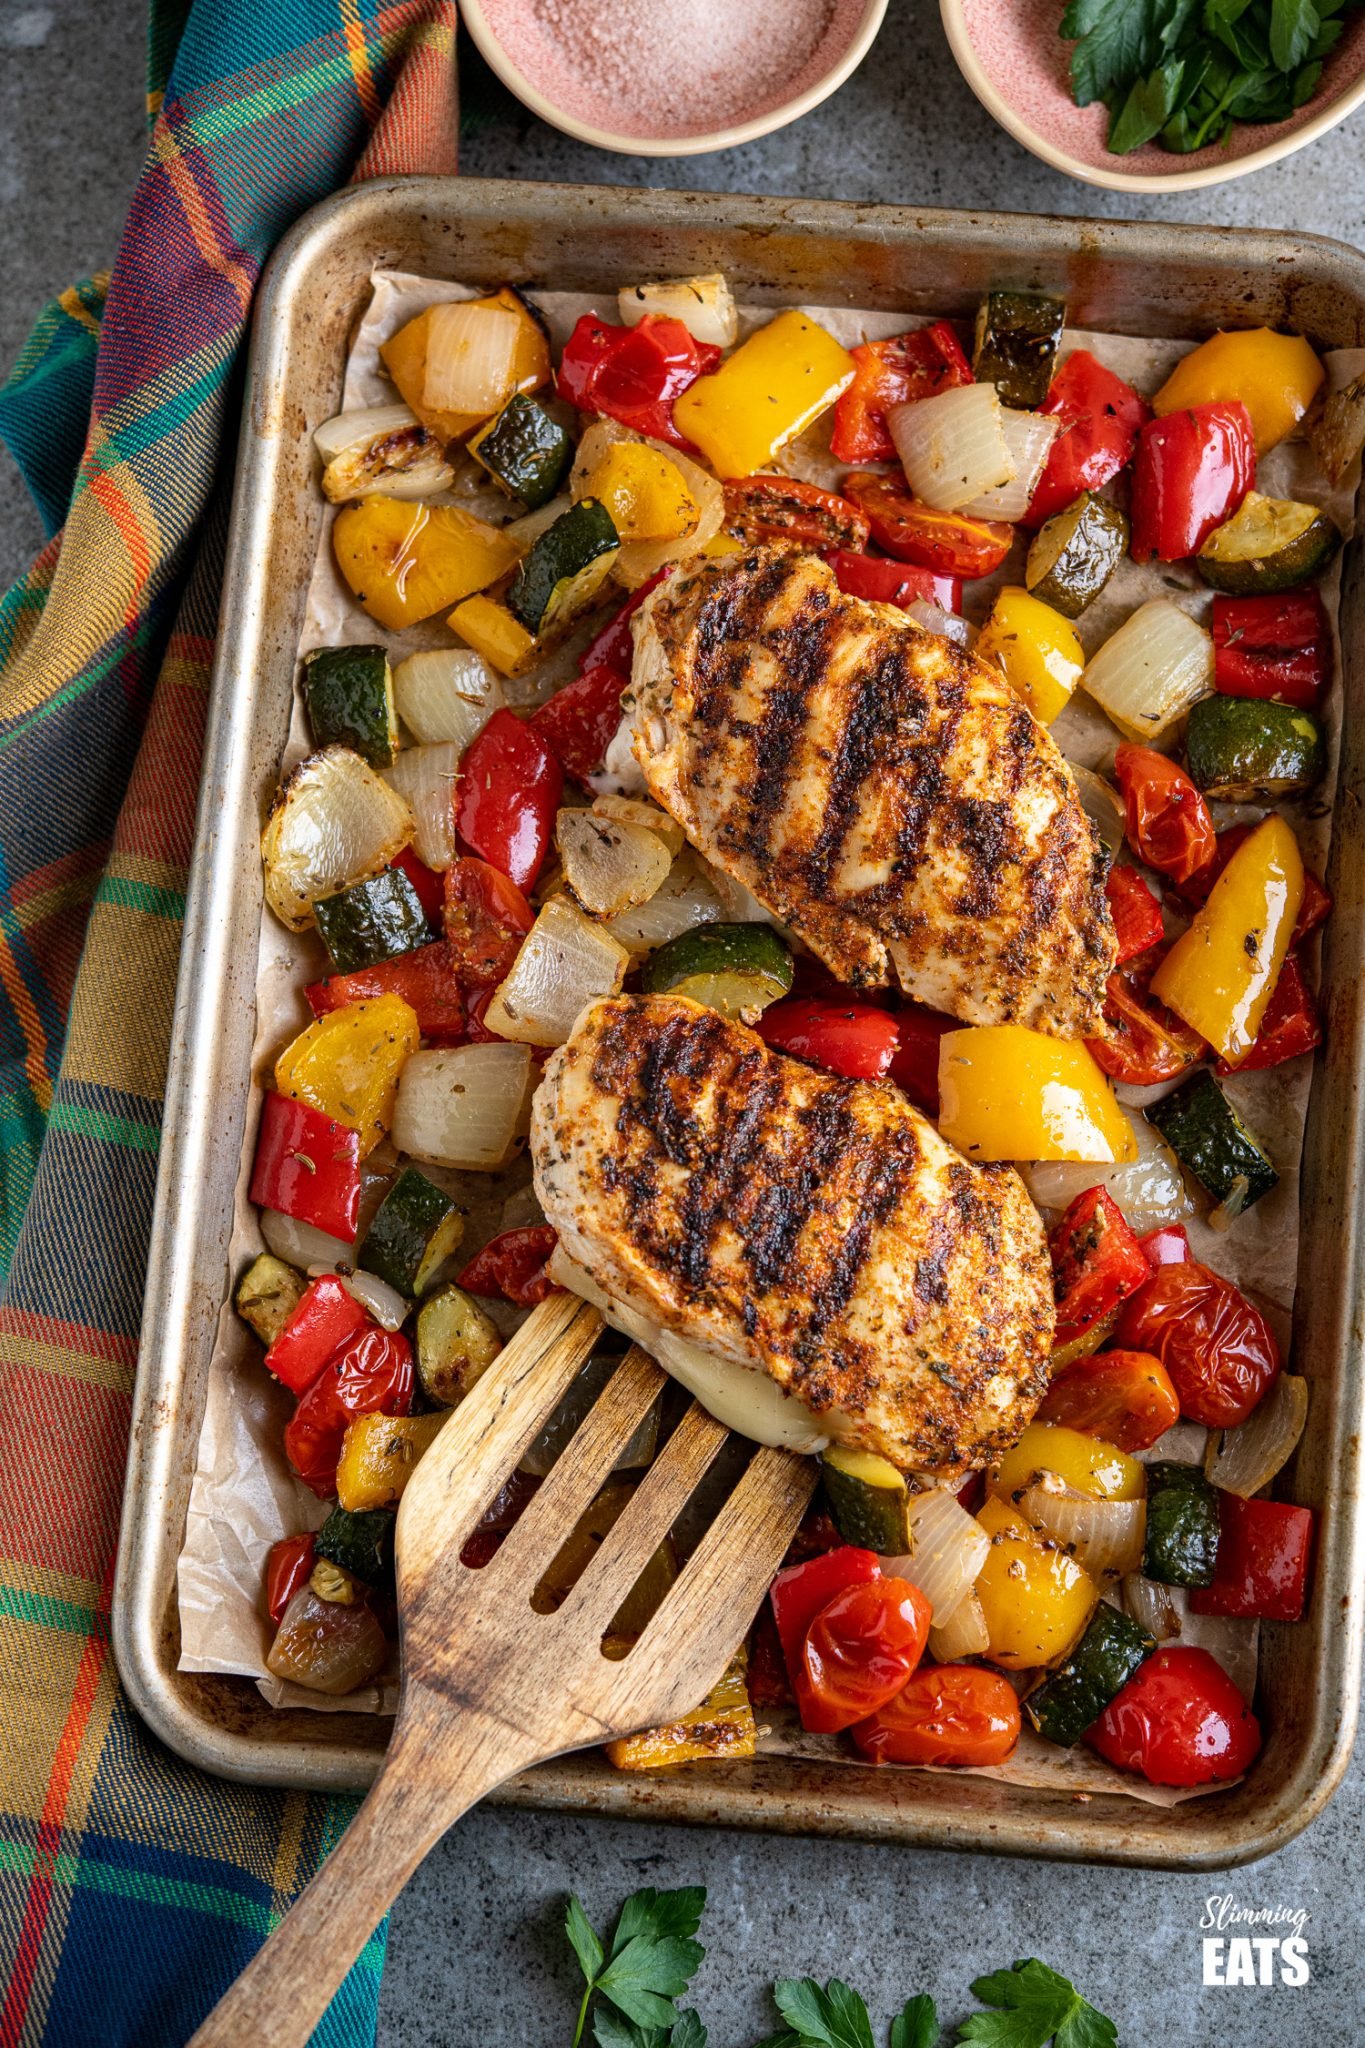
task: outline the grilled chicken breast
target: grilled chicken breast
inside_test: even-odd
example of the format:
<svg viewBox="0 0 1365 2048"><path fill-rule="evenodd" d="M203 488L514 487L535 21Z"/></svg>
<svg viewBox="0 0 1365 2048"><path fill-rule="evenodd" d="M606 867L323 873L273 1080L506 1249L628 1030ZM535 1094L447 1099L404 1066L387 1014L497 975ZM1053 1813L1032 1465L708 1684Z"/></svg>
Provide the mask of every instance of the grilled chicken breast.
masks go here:
<svg viewBox="0 0 1365 2048"><path fill-rule="evenodd" d="M741 882L839 977L857 987L899 981L905 992L970 1024L1017 1023L1062 1037L1107 1036L1101 1008L1116 952L1100 850L1059 749L995 671L916 625L895 608L846 597L821 559L784 548L761 548L677 570L643 604L634 623L633 748L651 792L707 858Z"/></svg>
<svg viewBox="0 0 1365 2048"><path fill-rule="evenodd" d="M765 1375L824 1421L828 1434L889 1457L899 1468L946 1476L986 1464L1020 1434L1044 1391L1054 1320L1051 1268L1042 1223L1013 1169L967 1164L891 1084L847 1081L771 1051L755 1033L683 998L618 996L591 1004L548 1064L534 1100L531 1137L537 1195L567 1254L611 1301L742 1369Z"/></svg>

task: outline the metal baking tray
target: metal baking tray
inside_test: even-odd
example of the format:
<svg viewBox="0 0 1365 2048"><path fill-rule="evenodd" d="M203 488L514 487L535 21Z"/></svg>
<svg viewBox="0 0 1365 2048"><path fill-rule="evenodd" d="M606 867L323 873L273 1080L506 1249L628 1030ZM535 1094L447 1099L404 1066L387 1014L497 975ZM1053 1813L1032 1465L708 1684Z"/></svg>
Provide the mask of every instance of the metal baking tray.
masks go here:
<svg viewBox="0 0 1365 2048"><path fill-rule="evenodd" d="M752 302L843 304L964 317L991 285L1064 289L1074 325L1133 334L1198 336L1220 325L1290 325L1327 348L1365 345L1365 255L1323 239L1271 233L527 183L416 178L350 188L312 211L279 246L261 289L256 317L175 1018L113 1621L116 1661L133 1704L168 1746L204 1769L247 1782L315 1789L363 1789L374 1773L389 1724L369 1715L269 1709L250 1681L178 1672L175 1579L217 1318L229 1284L226 1245L248 1118L255 965L263 894L257 840L287 728L299 628L322 515L309 431L337 410L346 347L376 265L462 280L601 291L641 277L722 270ZM1308 1124L1295 1366L1313 1381L1312 1424L1292 1470L1292 1496L1323 1511L1311 1615L1297 1627L1265 1626L1260 1670L1269 1740L1250 1776L1234 1790L1162 1810L1122 1798L1020 1790L987 1779L760 1758L653 1775L618 1774L594 1751L563 1758L511 1782L496 1797L520 1805L1186 1869L1219 1869L1276 1850L1323 1809L1350 1755L1360 1685L1365 1539L1362 1481L1361 1098L1363 1059L1360 961L1365 950L1365 604L1359 560L1350 560L1342 613L1348 716L1329 886L1337 900L1324 962L1329 1025Z"/></svg>

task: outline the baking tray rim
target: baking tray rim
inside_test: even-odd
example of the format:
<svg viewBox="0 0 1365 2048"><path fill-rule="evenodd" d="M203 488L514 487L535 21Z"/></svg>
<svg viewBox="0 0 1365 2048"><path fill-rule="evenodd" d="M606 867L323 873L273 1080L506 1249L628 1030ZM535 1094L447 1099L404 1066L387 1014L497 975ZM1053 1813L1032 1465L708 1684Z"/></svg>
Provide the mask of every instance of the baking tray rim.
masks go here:
<svg viewBox="0 0 1365 2048"><path fill-rule="evenodd" d="M215 961L217 931L230 929L234 845L224 796L244 779L244 719L231 714L266 629L267 597L253 565L267 558L274 453L285 432L290 309L322 258L350 235L370 236L415 206L454 221L484 212L548 227L558 214L605 208L663 232L701 221L718 233L817 233L882 243L911 232L961 248L1011 249L1032 267L1089 253L1134 264L1216 248L1231 266L1303 262L1335 285L1347 280L1365 310L1365 256L1341 241L1292 233L682 192L417 176L346 188L309 211L282 240L263 275L254 321L179 976L111 1623L114 1658L130 1700L147 1725L183 1759L230 1780L301 1789L360 1790L377 1769L378 1746L279 1740L239 1733L195 1711L168 1658L165 1598L183 1533L166 1518L178 1459L185 1459L185 1354L193 1296L192 1260L179 1254L177 1219L193 1209L204 1164L207 1117L193 1117L195 1074L210 1057L217 1007L207 967ZM620 1773L604 1779L578 1758L559 1759L494 1794L507 1803L852 1837L1187 1870L1223 1869L1270 1854L1306 1827L1337 1790L1351 1753L1360 1689L1362 1610L1355 1593L1365 1566L1362 1389L1336 1386L1330 1461L1336 1502L1319 1562L1320 1586L1340 1619L1324 1637L1323 1680L1334 1679L1331 1699L1316 1696L1306 1739L1288 1774L1252 1824L1218 1827L1216 1797L1202 1833L1188 1825L1178 1843L1161 1840L1161 1809L1097 1798L1064 1819L1040 1812L1062 1801L1014 1787L1011 1812L974 1819L969 1800L926 1799L937 1811L916 1816L902 1800L858 1797L854 1778L886 1785L886 1776L847 1767L830 1774L846 1796L824 1800L813 1814L800 1789L773 1783L759 1790L733 1774L637 1784ZM1354 1206L1347 1216L1349 1297L1335 1304L1340 1367L1360 1354L1360 1216ZM1358 1090L1365 1061L1358 1018L1351 1075Z"/></svg>

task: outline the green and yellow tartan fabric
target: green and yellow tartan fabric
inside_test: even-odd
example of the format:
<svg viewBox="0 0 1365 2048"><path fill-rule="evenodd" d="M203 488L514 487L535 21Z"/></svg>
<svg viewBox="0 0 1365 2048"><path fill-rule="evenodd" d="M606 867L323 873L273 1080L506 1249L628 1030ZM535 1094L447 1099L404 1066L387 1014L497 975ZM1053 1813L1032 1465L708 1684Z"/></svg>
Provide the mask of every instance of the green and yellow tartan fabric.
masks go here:
<svg viewBox="0 0 1365 2048"><path fill-rule="evenodd" d="M161 1747L129 1713L110 1660L108 1618L180 933L217 606L236 383L258 273L283 229L348 177L455 167L454 0L163 0L150 25L149 152L112 274L75 286L44 314L0 398L0 425L54 534L26 577L0 601L0 1076L4 1124L0 1198L0 1724L0 2048L183 2044L326 1853L349 1816L349 1802L257 1791L202 1778ZM375 1937L314 2038L335 2048L373 2042L383 1941Z"/></svg>

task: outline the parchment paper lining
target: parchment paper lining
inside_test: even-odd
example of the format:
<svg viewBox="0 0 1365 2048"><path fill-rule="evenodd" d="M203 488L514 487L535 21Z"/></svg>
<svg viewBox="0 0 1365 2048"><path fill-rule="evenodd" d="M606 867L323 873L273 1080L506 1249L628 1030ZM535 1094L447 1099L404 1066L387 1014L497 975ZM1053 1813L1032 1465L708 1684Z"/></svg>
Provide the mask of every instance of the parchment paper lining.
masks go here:
<svg viewBox="0 0 1365 2048"><path fill-rule="evenodd" d="M260 1349L227 1302L221 1313L178 1576L182 1669L251 1676L270 1704L393 1713L398 1689L394 1670L372 1687L337 1701L276 1679L264 1666L271 1635L260 1594L267 1552L281 1536L321 1525L328 1510L287 1468L280 1442L291 1399L260 1370ZM1196 1254L1257 1296L1287 1340L1297 1265L1298 1169L1312 1067L1303 1060L1224 1083L1231 1100L1269 1147L1281 1177L1277 1188L1225 1234L1197 1220L1188 1227ZM234 1281L264 1244L246 1195L259 1101L279 1049L310 1020L302 986L327 970L316 934L291 935L266 914L259 940L252 1127L235 1198L229 1267ZM382 341L428 305L476 295L460 285L377 270L370 304L356 331L345 375L343 411L394 400L377 352ZM1061 1751L1027 1731L1010 1763L984 1774L1018 1785L1117 1794L1164 1807L1198 1794L1158 1788L1113 1771L1087 1750ZM1206 622L1212 596L1185 566L1139 567L1126 556L1105 590L1076 624L1087 655L1148 597L1168 594ZM299 649L377 639L376 623L357 605L333 564L327 507ZM1261 460L1256 487L1273 496L1305 496L1326 506L1346 532L1352 531L1356 472L1330 493L1305 442L1290 440ZM1062 353L1084 346L1142 391L1152 393L1191 343L1067 330ZM1329 770L1314 798L1292 813L1307 862L1320 873L1326 865L1340 742L1340 688L1328 701ZM499 1229L529 1220L533 1205L523 1170L489 1185L472 1205L461 1260ZM1067 756L1104 772L1119 736L1080 692L1052 729ZM848 346L918 325L895 313L809 307L810 314ZM760 1743L761 1753L858 1764L833 1738L811 1737L779 1715ZM784 452L780 466L811 481L832 485L842 470L829 454L827 421ZM549 292L534 294L559 346L585 310L615 318L615 300ZM470 463L445 498L499 521L508 516L510 502ZM510 700L537 701L571 673L577 647L572 642L522 684L506 686ZM1022 542L996 576L970 584L966 609L975 625L984 618L998 584L1023 581ZM387 637L395 661L420 648L453 644L440 618ZM1365 367L1365 351L1339 351L1327 357L1330 388L1339 388ZM289 768L310 749L297 692L282 767ZM1335 635L1339 608L1339 572L1335 567L1321 587ZM756 309L741 309L741 334L771 316ZM1260 811L1219 806L1219 824ZM1119 1090L1134 1107L1162 1090ZM467 1198L476 1176L446 1176Z"/></svg>

